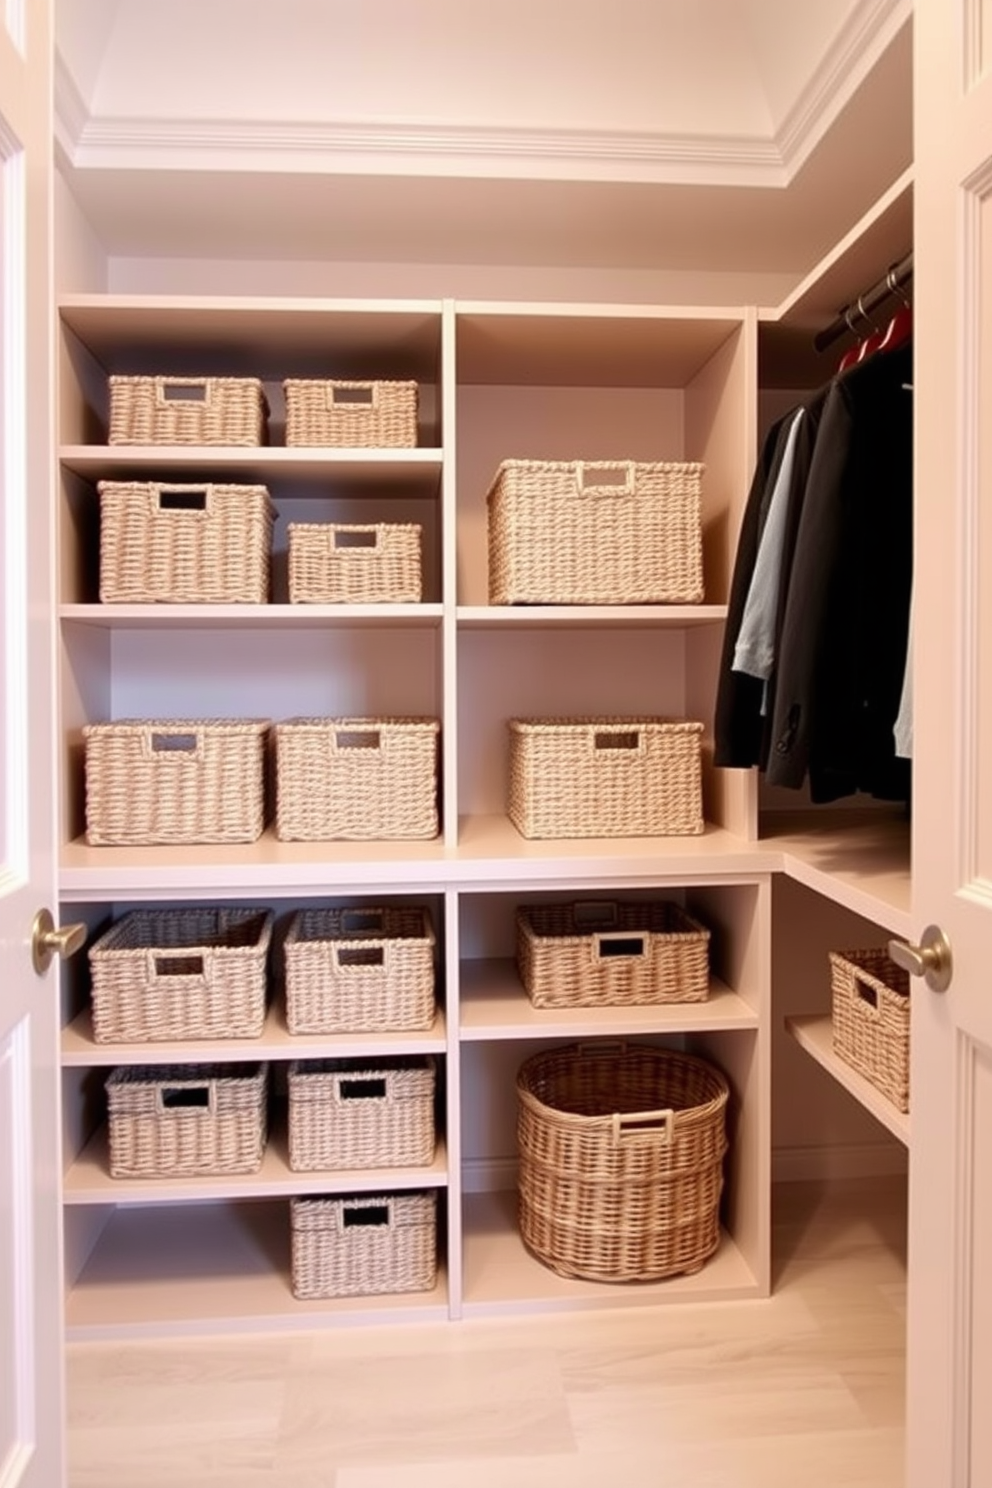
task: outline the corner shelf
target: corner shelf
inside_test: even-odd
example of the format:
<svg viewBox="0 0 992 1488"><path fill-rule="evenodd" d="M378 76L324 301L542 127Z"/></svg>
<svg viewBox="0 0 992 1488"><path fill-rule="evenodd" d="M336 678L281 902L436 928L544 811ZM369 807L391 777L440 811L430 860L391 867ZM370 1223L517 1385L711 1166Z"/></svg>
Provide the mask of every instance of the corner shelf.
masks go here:
<svg viewBox="0 0 992 1488"><path fill-rule="evenodd" d="M797 1043L907 1148L910 1144L910 1116L901 1112L868 1081L833 1052L831 1020L829 1016L798 1016L785 1019L787 1030Z"/></svg>

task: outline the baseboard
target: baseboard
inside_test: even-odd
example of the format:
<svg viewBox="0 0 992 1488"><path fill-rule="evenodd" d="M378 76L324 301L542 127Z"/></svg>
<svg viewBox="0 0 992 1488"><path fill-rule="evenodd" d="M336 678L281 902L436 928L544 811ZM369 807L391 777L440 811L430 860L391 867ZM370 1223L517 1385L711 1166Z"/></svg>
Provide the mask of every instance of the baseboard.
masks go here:
<svg viewBox="0 0 992 1488"><path fill-rule="evenodd" d="M803 1147L779 1147L772 1151L772 1182L817 1181L887 1176L907 1172L908 1156L906 1149L894 1142L881 1141L875 1143L843 1144Z"/></svg>
<svg viewBox="0 0 992 1488"><path fill-rule="evenodd" d="M462 1169L462 1182L463 1192L468 1193L494 1192L512 1190L517 1187L517 1163L515 1158L496 1158L492 1159L471 1159L464 1161Z"/></svg>

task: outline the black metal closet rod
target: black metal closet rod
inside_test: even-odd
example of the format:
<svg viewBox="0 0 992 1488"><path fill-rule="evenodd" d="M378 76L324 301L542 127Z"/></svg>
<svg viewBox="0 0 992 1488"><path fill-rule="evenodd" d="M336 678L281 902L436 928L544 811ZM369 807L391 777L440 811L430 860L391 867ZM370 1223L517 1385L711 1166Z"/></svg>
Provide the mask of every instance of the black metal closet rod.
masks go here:
<svg viewBox="0 0 992 1488"><path fill-rule="evenodd" d="M895 264L891 265L885 276L845 308L826 328L815 335L813 343L815 351L823 351L844 334L858 331L860 321L863 327L871 312L891 297L913 276L913 255L912 250Z"/></svg>

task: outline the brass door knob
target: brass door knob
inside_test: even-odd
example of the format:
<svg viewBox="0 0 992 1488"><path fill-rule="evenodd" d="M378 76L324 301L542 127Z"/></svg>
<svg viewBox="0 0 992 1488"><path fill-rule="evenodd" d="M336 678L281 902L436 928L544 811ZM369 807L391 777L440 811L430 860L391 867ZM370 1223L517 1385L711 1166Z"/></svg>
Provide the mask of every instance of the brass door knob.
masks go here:
<svg viewBox="0 0 992 1488"><path fill-rule="evenodd" d="M57 928L49 910L45 908L36 913L32 933L32 958L35 971L39 976L46 973L55 955L65 958L73 955L84 945L87 934L87 926L80 922Z"/></svg>
<svg viewBox="0 0 992 1488"><path fill-rule="evenodd" d="M913 976L924 978L928 987L935 992L946 992L952 979L953 965L950 942L939 926L931 925L924 930L918 947L896 940L889 941L888 953L892 961Z"/></svg>

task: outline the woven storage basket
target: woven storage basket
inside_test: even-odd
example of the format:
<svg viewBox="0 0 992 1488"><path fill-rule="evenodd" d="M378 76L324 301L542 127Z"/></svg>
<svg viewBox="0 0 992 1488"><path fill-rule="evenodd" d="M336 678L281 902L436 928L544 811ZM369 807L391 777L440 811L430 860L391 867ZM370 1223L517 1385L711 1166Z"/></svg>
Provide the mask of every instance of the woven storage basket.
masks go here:
<svg viewBox="0 0 992 1488"><path fill-rule="evenodd" d="M417 443L418 390L416 381L369 381L288 379L284 383L286 410L286 442L288 446L383 447L415 447Z"/></svg>
<svg viewBox="0 0 992 1488"><path fill-rule="evenodd" d="M386 1031L427 1031L435 1019L434 932L427 911L417 908L321 908L298 911L291 921L284 945L287 1024L291 1035Z"/></svg>
<svg viewBox="0 0 992 1488"><path fill-rule="evenodd" d="M518 1078L519 1219L522 1239L535 1256L560 1274L598 1281L654 1280L698 1270L718 1246L728 1082L717 1068L693 1056L643 1045L592 1044L536 1053L521 1066Z"/></svg>
<svg viewBox="0 0 992 1488"><path fill-rule="evenodd" d="M584 719L514 719L509 721L509 784L508 815L525 838L571 838L701 834L704 829L701 784L701 723L653 718L588 718Z"/></svg>
<svg viewBox="0 0 992 1488"><path fill-rule="evenodd" d="M385 603L420 602L422 595L421 550L421 525L376 523L371 525L290 523L288 527L289 549L289 595L291 603Z"/></svg>
<svg viewBox="0 0 992 1488"><path fill-rule="evenodd" d="M85 726L87 841L93 845L143 845L250 842L260 837L264 824L264 753L268 723L256 720L127 720Z"/></svg>
<svg viewBox="0 0 992 1488"><path fill-rule="evenodd" d="M106 1081L109 1124L110 1168L112 1177L165 1177L195 1175L217 1175L256 1172L261 1164L267 1133L267 1066L263 1064L220 1064L117 1068Z"/></svg>
<svg viewBox="0 0 992 1488"><path fill-rule="evenodd" d="M289 1112L289 1164L292 1171L324 1171L336 1169L418 1166L432 1163L435 1150L435 1063L430 1056L397 1056L371 1066L367 1060L343 1059L294 1061L288 1068Z"/></svg>
<svg viewBox="0 0 992 1488"><path fill-rule="evenodd" d="M829 952L831 970L833 1047L838 1055L861 1074L902 1112L909 1112L910 1012L910 984L908 974L892 961L884 950Z"/></svg>
<svg viewBox="0 0 992 1488"><path fill-rule="evenodd" d="M261 381L257 378L137 376L114 375L109 378L110 398L110 422L108 440L110 445L224 445L257 446L265 442L268 407Z"/></svg>
<svg viewBox="0 0 992 1488"><path fill-rule="evenodd" d="M276 828L280 840L321 841L339 839L430 839L438 834L437 789L437 741L439 722L427 718L333 719L295 719L276 725L277 791Z"/></svg>
<svg viewBox="0 0 992 1488"><path fill-rule="evenodd" d="M656 463L504 460L487 495L489 556L489 599L492 604L532 603L549 604L694 603L703 599L700 499L701 464L680 462Z"/></svg>
<svg viewBox="0 0 992 1488"><path fill-rule="evenodd" d="M666 902L628 904L611 901L587 901L573 904L522 906L516 912L517 967L533 1006L541 1008L702 1002L709 996L709 931L674 904Z"/></svg>
<svg viewBox="0 0 992 1488"><path fill-rule="evenodd" d="M398 1194L291 1200L292 1261L291 1276L293 1294L301 1300L425 1291L433 1290L437 1273L436 1242L436 1195L434 1191Z"/></svg>
<svg viewBox="0 0 992 1488"><path fill-rule="evenodd" d="M268 600L271 540L274 512L266 487L255 485L169 485L157 482L104 482L99 483L101 523L100 550L100 600L105 603L264 603Z"/></svg>
<svg viewBox="0 0 992 1488"><path fill-rule="evenodd" d="M134 911L123 916L88 951L92 988L93 1035L97 1043L194 1039L228 1039L260 1037L263 1028L266 1002L266 967L274 917L270 912L255 908L221 909L194 907L189 909Z"/></svg>

